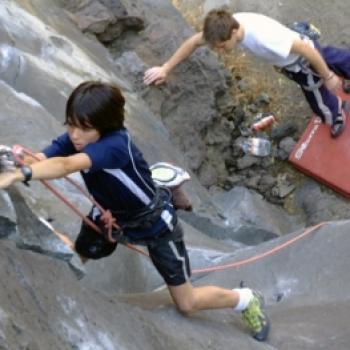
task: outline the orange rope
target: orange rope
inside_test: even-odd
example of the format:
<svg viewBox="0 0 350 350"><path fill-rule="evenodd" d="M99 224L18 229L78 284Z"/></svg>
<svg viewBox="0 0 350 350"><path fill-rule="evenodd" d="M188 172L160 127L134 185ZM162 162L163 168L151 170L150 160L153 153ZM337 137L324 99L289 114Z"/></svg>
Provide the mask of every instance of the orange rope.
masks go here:
<svg viewBox="0 0 350 350"><path fill-rule="evenodd" d="M274 254L284 249L294 243L304 238L326 224L328 222L322 222L305 230L300 234L285 242L263 253L232 263L205 268L191 270L193 274L205 273L224 270L232 268L237 268L257 261ZM89 225L102 235L100 228L98 227L81 212L76 207L45 180L40 180L47 188L67 205ZM107 211L101 207L87 191L75 181L69 177L65 177L65 179L75 186L79 190L94 204L96 205L103 214L108 215ZM143 250L129 243L122 243L127 247L149 257L149 254ZM20 148L27 154L36 159L38 159L33 152L19 145L15 145L14 148ZM14 152L17 161L21 164L23 164L23 160L16 156L16 153ZM120 228L117 224L113 222L113 227Z"/></svg>
<svg viewBox="0 0 350 350"><path fill-rule="evenodd" d="M40 180L43 184L46 187L57 197L61 200L80 217L81 217L84 222L95 230L97 233L102 234L101 230L93 221L88 218L73 204L64 196L60 193L46 180ZM108 215L106 210L102 208L88 192L74 180L66 176L65 179L73 185L79 190L100 210L103 215ZM19 151L21 150L26 154L38 160L38 157L31 151L19 145L13 145L13 152L17 162L22 165L24 164L23 160L18 156ZM149 256L145 251L129 243L122 243L127 247L140 253L146 256ZM115 227L117 229L121 229L114 221L111 226ZM107 235L111 238L111 227Z"/></svg>
<svg viewBox="0 0 350 350"><path fill-rule="evenodd" d="M192 270L194 274L223 270L231 268L237 268L247 264L255 262L268 256L270 256L278 252L301 239L305 237L319 228L326 224L328 222L322 222L305 230L299 235L265 252L246 259L241 260L236 262L223 265L219 265L212 267Z"/></svg>

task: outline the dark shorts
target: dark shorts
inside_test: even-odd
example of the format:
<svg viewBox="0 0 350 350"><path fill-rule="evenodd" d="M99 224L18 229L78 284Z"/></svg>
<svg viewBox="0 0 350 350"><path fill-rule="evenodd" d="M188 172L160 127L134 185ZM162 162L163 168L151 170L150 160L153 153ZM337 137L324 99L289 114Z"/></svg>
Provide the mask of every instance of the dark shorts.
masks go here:
<svg viewBox="0 0 350 350"><path fill-rule="evenodd" d="M174 232L166 231L160 238L149 240L146 244L152 261L157 270L163 278L167 285L172 286L177 286L186 283L190 278L191 273L189 260L186 248L183 239L183 231L181 225L178 223L175 228Z"/></svg>
<svg viewBox="0 0 350 350"><path fill-rule="evenodd" d="M143 245L147 246L151 260L159 273L163 278L167 285L176 286L183 284L189 280L191 274L189 260L186 248L183 239L183 230L180 224L177 223L173 232L171 231L166 231L156 238L152 238L140 241L133 240L128 243ZM81 228L80 232L75 242L75 248L78 254L84 257L95 260L106 257L113 253L117 246L117 243L111 243L105 239L105 237L83 222Z"/></svg>

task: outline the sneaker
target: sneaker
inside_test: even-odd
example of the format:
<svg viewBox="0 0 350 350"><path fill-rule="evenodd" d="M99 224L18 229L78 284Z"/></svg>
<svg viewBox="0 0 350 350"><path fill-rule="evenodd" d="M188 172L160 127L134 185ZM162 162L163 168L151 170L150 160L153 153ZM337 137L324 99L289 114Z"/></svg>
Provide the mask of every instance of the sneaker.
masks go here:
<svg viewBox="0 0 350 350"><path fill-rule="evenodd" d="M333 125L331 127L331 136L334 138L338 137L344 130L345 128L346 115L349 111L349 103L343 100L341 112L336 118L334 121Z"/></svg>
<svg viewBox="0 0 350 350"><path fill-rule="evenodd" d="M246 309L242 311L242 318L244 323L252 332L254 338L259 341L265 341L268 336L270 328L270 322L264 310L263 311L264 305L263 298L260 294L253 290L253 298Z"/></svg>

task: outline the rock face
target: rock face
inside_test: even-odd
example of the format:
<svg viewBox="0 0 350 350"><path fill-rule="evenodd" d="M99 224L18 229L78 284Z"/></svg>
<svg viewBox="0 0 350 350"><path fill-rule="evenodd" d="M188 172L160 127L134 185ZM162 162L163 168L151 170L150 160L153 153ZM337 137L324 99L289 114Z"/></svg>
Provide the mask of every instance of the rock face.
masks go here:
<svg viewBox="0 0 350 350"><path fill-rule="evenodd" d="M12 202L9 196L4 190L0 191L0 237L3 238L16 233L16 219L17 219L15 210L14 209Z"/></svg>
<svg viewBox="0 0 350 350"><path fill-rule="evenodd" d="M193 34L187 23L167 1L160 1L147 3L139 1L135 6L143 15L145 19L145 29L136 35L131 31L125 32L121 40L116 40L107 45L110 49L121 74L132 83L134 89L139 92L152 109L155 114L160 117L170 132L171 139L185 155L185 159L188 167L200 174L200 180L207 185L211 185L219 177L224 178L227 174L224 164L227 150L230 146L232 129L227 127L225 121L218 122L224 114L230 113L235 103L227 94L227 72L218 63L213 53L206 49L199 50L190 60L179 67L169 80L167 84L158 89L147 87L142 83L143 73L148 66L164 62L183 40ZM117 6L118 1L110 1L110 10ZM211 169L207 169L205 165L210 157Z"/></svg>
<svg viewBox="0 0 350 350"><path fill-rule="evenodd" d="M227 310L202 312L190 319L178 314L164 291L149 292L162 286L162 281L147 258L120 247L111 257L82 266L75 255L41 222L40 217L47 219L58 229L74 239L79 229L80 219L58 201L39 183L33 182L29 188L19 184L6 191L0 190L0 345L0 349L56 349L103 350L126 349L229 349L233 344L240 349L348 349L349 298L346 292L349 288L347 275L349 236L349 221L329 223L293 245L254 264L244 264L239 269L193 275L193 280L197 285L216 284L229 288L237 287L242 280L265 293L274 327L268 344L260 344L251 339L242 325L240 317ZM205 50L199 51L187 64L178 69L187 76L184 82L174 76L167 87L159 89L147 88L140 83L144 69L167 55L191 31L170 2L162 0L132 1L2 0L0 8L0 103L0 143L9 145L18 143L35 150L40 150L63 130L65 104L67 97L76 85L86 79L112 81L121 87L127 99L127 127L149 162L169 161L185 167L188 161L208 186L228 173L221 163L231 161L227 152L235 126L229 119L217 121L234 109L237 113L240 107L226 98L226 71L220 68L214 55ZM184 185L193 202L194 213L181 215L193 269L216 265L229 264L262 254L294 237L298 233L286 234L300 229L300 221L265 203L262 197L239 187L225 194L210 195L192 172L192 181ZM346 217L347 205L316 186L306 185L302 191L295 191L296 205L302 208L309 224L325 218L330 219L338 207L336 219ZM114 38L109 47L114 51L113 58L95 37L103 41L99 32L91 31L84 36L71 16L90 17L92 8L100 16L97 28L106 16L108 24L104 32ZM250 167L250 188L263 186L282 195L290 190L288 179L283 176L272 177L267 173L258 177ZM85 197L62 181L53 181L54 185L86 214L91 205ZM245 174L231 175L228 180L233 188ZM140 26L132 26L134 16L145 25L144 31L139 33ZM168 51L162 49L176 29L179 39L171 39ZM284 137L283 150L288 153L291 142ZM326 198L332 209L321 207ZM170 140L170 135L181 147L180 151ZM208 166L208 158L217 159ZM115 42L115 32L122 35ZM258 161L268 167L269 161Z"/></svg>
<svg viewBox="0 0 350 350"><path fill-rule="evenodd" d="M126 349L203 349L213 344L214 349L225 349L234 343L241 349L281 349L285 348L283 344L288 344L288 349L329 349L333 347L342 350L348 349L347 326L349 319L349 297L344 291L350 288L347 276L349 236L349 221L323 227L308 238L258 263L244 266L234 271L212 273L201 279L200 283L215 283L231 288L243 280L264 292L266 296L271 318L274 323L268 345L254 342L244 330L239 317L230 310L203 312L192 318L187 318L176 313L164 293L157 293L108 297L83 286L75 278L73 274L62 261L17 249L12 242L0 242L0 278L2 285L0 292L1 306L0 310L1 348L8 350L25 348L66 350L71 349L94 349L103 350ZM285 241L286 238L271 242L256 250L247 252L243 251L223 262L229 263L262 252ZM340 255L330 264L329 251L336 252ZM292 336L289 329L294 329ZM215 335L215 346L212 340Z"/></svg>
<svg viewBox="0 0 350 350"><path fill-rule="evenodd" d="M2 56L0 76L0 81L2 109L0 115L2 127L0 131L1 142L9 145L17 143L36 151L41 149L65 129L62 127L66 99L72 89L83 80L90 79L112 81L122 87L127 99L127 123L136 142L143 151L150 163L161 160L172 161L180 165L185 164L182 156L169 141L169 134L162 121L158 120L142 98L142 92L137 87L136 81L124 77L129 77L127 69L136 69L140 75L146 66L136 53L125 53L115 62L111 61L105 48L92 38L87 38L78 31L75 24L62 9L47 1L37 0L33 9L26 9L21 1L15 2L6 1L0 10L4 30L0 32L3 41L0 50ZM20 184L14 190L9 192L8 202L3 206L2 220L3 224L2 236L8 236L23 248L67 260L72 257L71 252L40 222L39 217L50 220L56 229L65 233L73 240L79 230L80 218L49 194L47 190L38 183L33 183L29 189ZM161 282L151 266L147 266L143 259L122 251L109 259L96 263L95 267L86 266L87 283L100 290L125 292L145 290L138 283L141 279L146 290L158 287ZM208 194L194 177L186 187L199 216L204 214L211 224L214 230L219 227L220 211L210 199ZM83 213L87 213L91 204L75 190L62 181L54 181L54 185L67 196ZM124 270L120 267L123 261L129 261L128 266L134 266L133 278L125 278ZM210 133L210 142L214 144L220 141L220 130L212 129ZM163 4L163 10L170 11L185 24L177 12L169 5ZM214 75L216 61L213 55L207 55ZM226 229L225 238L233 239L233 230L229 225ZM52 15L49 19L45 14L49 6ZM208 113L205 106L200 105L204 112ZM209 110L214 113L213 105ZM12 21L16 16L17 22Z"/></svg>
<svg viewBox="0 0 350 350"><path fill-rule="evenodd" d="M71 13L71 18L83 32L94 34L101 42L106 43L110 42L118 38L126 31L130 30L139 31L144 29L144 22L141 11L137 9L137 5L135 1L104 0L98 1L93 0L85 1L76 0L74 1L66 1L66 7Z"/></svg>
<svg viewBox="0 0 350 350"><path fill-rule="evenodd" d="M247 230L250 226L250 229L259 229L279 235L285 234L296 230L301 227L295 222L279 207L266 203L260 195L241 187L235 187L234 189L226 193L214 197L215 202L221 210L231 225L237 230Z"/></svg>

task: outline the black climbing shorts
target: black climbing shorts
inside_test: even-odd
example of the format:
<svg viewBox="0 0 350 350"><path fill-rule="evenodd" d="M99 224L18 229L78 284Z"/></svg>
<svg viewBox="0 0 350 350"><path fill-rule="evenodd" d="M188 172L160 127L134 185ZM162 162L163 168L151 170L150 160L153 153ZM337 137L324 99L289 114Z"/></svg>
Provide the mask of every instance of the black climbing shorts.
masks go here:
<svg viewBox="0 0 350 350"><path fill-rule="evenodd" d="M191 273L189 260L186 248L183 239L183 231L181 226L178 222L173 232L167 231L157 238L146 241L146 245L148 249L151 260L158 271L165 281L168 286L178 286L189 281Z"/></svg>
<svg viewBox="0 0 350 350"><path fill-rule="evenodd" d="M177 286L183 284L189 280L191 273L189 260L186 248L183 239L183 230L180 224L176 223L174 231L167 230L163 232L158 236L153 238L138 240L127 240L128 243L147 246L151 260L159 273L163 278L167 285L172 286ZM78 254L86 258L97 260L108 256L113 253L117 246L117 243L111 243L102 235L98 233L92 228L84 222L82 222L81 230L75 242L75 248ZM95 221L95 224L100 224Z"/></svg>

